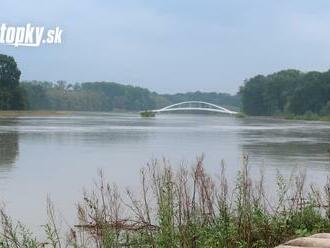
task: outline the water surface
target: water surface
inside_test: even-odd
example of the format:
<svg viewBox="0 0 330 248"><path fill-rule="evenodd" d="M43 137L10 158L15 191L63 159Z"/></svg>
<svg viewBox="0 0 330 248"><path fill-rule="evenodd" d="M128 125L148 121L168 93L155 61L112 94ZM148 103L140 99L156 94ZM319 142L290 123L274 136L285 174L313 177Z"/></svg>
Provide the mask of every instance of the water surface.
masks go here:
<svg viewBox="0 0 330 248"><path fill-rule="evenodd" d="M242 153L249 154L250 168L254 176L263 170L270 184L279 169L284 175L289 175L295 168L305 168L311 181L322 182L330 170L329 154L330 134L330 124L325 122L310 122L245 118L241 119L223 115L189 115L167 114L159 115L155 118L141 118L136 114L80 113L72 116L0 118L0 190L1 200L5 202L8 210L15 218L20 219L32 226L43 225L47 194L52 198L61 214L70 222L73 218L74 204L81 196L83 187L89 188L97 176L98 169L102 169L107 179L120 185L134 187L139 181L138 172L149 160L167 158L173 166L178 166L181 162L191 166L199 155L205 154L205 166L210 174L218 175L221 160L225 161L228 177L234 178L239 167Z"/></svg>

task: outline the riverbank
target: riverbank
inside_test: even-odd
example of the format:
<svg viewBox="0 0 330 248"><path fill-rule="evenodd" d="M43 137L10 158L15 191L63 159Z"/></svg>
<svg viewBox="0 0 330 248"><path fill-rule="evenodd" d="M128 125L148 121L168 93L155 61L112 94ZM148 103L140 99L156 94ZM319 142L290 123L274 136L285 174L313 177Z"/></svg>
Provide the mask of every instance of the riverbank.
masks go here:
<svg viewBox="0 0 330 248"><path fill-rule="evenodd" d="M224 166L221 167L220 175L216 177L209 176L204 169L202 158L198 159L196 165L190 169L183 167L173 171L165 159L162 164L155 160L141 171L141 186L135 191L127 190L125 195L121 194L117 186L107 182L102 172L99 173L99 180L91 191L86 191L77 207L77 222L75 226L69 228L67 236L61 232L57 222L58 218L54 209L52 202L48 200L47 209L49 221L44 227L46 240L38 241L32 233L21 224L14 223L4 210L0 210L0 241L3 248L18 247L38 247L42 244L50 244L50 247L171 247L220 247L235 248L239 247L254 248L273 247L290 239L319 232L330 232L330 217L328 213L330 200L330 185L329 181L319 189L314 186L307 189L304 173L299 173L286 180L281 174L276 177L277 187L271 195L265 192L263 177L253 180L250 176L248 168L248 157L244 156L242 169L237 173L236 181L233 186L227 180Z"/></svg>
<svg viewBox="0 0 330 248"><path fill-rule="evenodd" d="M325 121L330 122L330 116L322 116L313 114L309 115L308 114L306 115L298 115L286 116L285 119L290 120L298 120L315 121Z"/></svg>
<svg viewBox="0 0 330 248"><path fill-rule="evenodd" d="M330 122L330 116L311 115L283 115L265 116L251 116L242 114L244 115L240 116L238 116L242 118L249 117L259 119L278 120L294 120L311 121L321 121Z"/></svg>
<svg viewBox="0 0 330 248"><path fill-rule="evenodd" d="M0 111L0 118L17 117L34 117L39 116L43 117L52 116L68 116L73 115L79 113L87 113L89 112L73 111ZM323 121L330 122L330 116L322 116L313 114L303 115L289 115L267 116L250 116L245 114L241 112L240 112L234 117L240 118L244 118L249 117L262 119L289 120L293 120L316 121ZM130 112L116 110L111 112L106 112L109 113L128 113ZM141 115L145 117L143 114Z"/></svg>

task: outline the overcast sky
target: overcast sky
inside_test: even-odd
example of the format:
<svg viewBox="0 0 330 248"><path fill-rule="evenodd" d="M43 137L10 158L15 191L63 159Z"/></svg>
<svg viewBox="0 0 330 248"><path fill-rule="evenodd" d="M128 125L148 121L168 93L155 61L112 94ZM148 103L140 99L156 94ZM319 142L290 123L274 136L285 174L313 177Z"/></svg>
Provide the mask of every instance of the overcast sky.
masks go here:
<svg viewBox="0 0 330 248"><path fill-rule="evenodd" d="M1 0L0 9L0 22L9 25L25 25L29 23L39 26L53 27L58 26L63 29L63 45L46 45L39 48L17 48L0 45L0 53L8 54L15 57L22 72L22 80L65 80L69 82L100 81L110 81L141 86L163 93L170 93L200 90L235 93L244 80L257 74L264 74L288 68L296 68L304 71L313 70L328 70L330 66L330 0L311 0L202 0L198 1L188 0L155 0L151 1L103 0L58 0L54 1L34 0L25 1L19 0Z"/></svg>

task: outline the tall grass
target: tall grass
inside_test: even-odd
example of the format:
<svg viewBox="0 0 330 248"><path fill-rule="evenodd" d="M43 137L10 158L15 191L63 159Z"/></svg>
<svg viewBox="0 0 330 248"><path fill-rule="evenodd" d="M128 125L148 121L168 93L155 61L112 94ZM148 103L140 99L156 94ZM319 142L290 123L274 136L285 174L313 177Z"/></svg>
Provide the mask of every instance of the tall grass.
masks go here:
<svg viewBox="0 0 330 248"><path fill-rule="evenodd" d="M234 247L273 247L291 238L298 236L303 236L316 232L330 231L330 180L319 190L314 185L306 186L304 173L298 173L289 180L280 175L276 177L277 189L267 194L264 185L264 179L262 175L257 179L251 180L248 165L248 157L244 156L241 169L238 173L236 180L230 187L225 174L225 165L221 166L219 177L211 177L205 171L203 165L203 158L199 158L193 168L182 167L174 171L167 161L154 161L141 170L141 184L138 192L127 191L122 195L116 186L107 183L101 171L98 182L92 190L85 193L77 208L77 224L65 235L58 229L53 204L48 200L48 210L49 222L43 227L47 238L44 242L39 241L21 223L15 223L1 210L0 247L110 247Z"/></svg>

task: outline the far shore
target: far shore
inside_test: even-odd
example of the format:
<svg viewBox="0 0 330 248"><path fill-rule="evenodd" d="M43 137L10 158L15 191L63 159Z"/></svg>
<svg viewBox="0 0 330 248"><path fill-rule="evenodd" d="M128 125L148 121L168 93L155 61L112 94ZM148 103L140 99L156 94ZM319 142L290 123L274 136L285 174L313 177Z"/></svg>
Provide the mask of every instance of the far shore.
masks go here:
<svg viewBox="0 0 330 248"><path fill-rule="evenodd" d="M0 118L3 117L13 117L30 116L66 116L71 115L74 113L71 111L15 111L9 110L11 111L0 111Z"/></svg>
<svg viewBox="0 0 330 248"><path fill-rule="evenodd" d="M6 111L2 110L1 112L0 110L0 118L15 117L23 117L46 116L70 116L79 113L88 113L89 111L67 111L45 110L21 110L23 111L16 110L18 111L10 110ZM253 116L242 114L237 117L242 118L246 117L249 118L276 120L291 120L314 121L321 121L330 122L330 116L308 115L280 115L274 116L276 115L270 116ZM114 110L115 111L104 112L98 112L100 113L133 113L131 112L130 112ZM99 111L90 111L92 112L97 112Z"/></svg>
<svg viewBox="0 0 330 248"><path fill-rule="evenodd" d="M309 115L308 115L280 115L276 116L245 116L248 117L257 118L261 119L278 120L292 120L311 121L317 121L330 122L330 116Z"/></svg>

